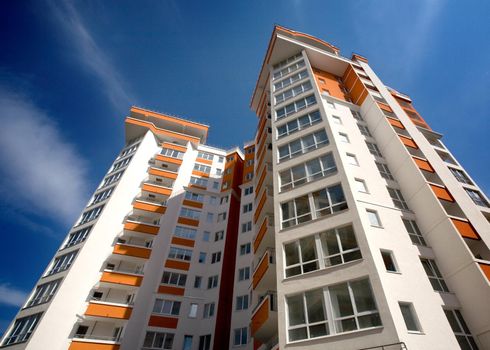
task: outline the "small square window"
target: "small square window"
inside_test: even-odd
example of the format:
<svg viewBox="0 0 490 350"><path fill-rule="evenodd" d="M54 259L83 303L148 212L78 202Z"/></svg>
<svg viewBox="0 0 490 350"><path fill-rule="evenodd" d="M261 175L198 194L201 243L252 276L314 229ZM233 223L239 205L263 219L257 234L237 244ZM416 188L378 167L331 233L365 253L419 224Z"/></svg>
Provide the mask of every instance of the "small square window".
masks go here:
<svg viewBox="0 0 490 350"><path fill-rule="evenodd" d="M198 308L198 304L192 303L191 304L189 312L189 318L196 318L197 316Z"/></svg>
<svg viewBox="0 0 490 350"><path fill-rule="evenodd" d="M224 159L224 157L223 156L219 156L218 161L218 163L223 163Z"/></svg>
<svg viewBox="0 0 490 350"><path fill-rule="evenodd" d="M203 234L203 241L208 242L210 237L210 232L208 231L204 231Z"/></svg>
<svg viewBox="0 0 490 350"><path fill-rule="evenodd" d="M214 218L214 214L213 213L209 213L208 211L207 215L207 219L205 220L209 223L213 223Z"/></svg>
<svg viewBox="0 0 490 350"><path fill-rule="evenodd" d="M212 187L214 189L219 189L219 182L214 181Z"/></svg>
<svg viewBox="0 0 490 350"><path fill-rule="evenodd" d="M215 196L210 196L209 199L209 203L212 205L216 205L217 203L217 197Z"/></svg>
<svg viewBox="0 0 490 350"><path fill-rule="evenodd" d="M381 255L387 272L398 272L398 268L397 267L394 259L393 254L391 251L381 250Z"/></svg>
<svg viewBox="0 0 490 350"><path fill-rule="evenodd" d="M412 303L399 302L400 309L404 320L408 331L415 332L420 332L421 330L419 323L415 314L415 311Z"/></svg>
<svg viewBox="0 0 490 350"><path fill-rule="evenodd" d="M204 252L200 252L199 257L199 258L198 262L201 263L205 263L206 259L206 253Z"/></svg>
<svg viewBox="0 0 490 350"><path fill-rule="evenodd" d="M194 283L194 288L198 288L197 289L201 288L202 278L201 276L195 276Z"/></svg>
<svg viewBox="0 0 490 350"><path fill-rule="evenodd" d="M356 187L358 192L367 193L368 193L368 191L364 180L360 179L355 179Z"/></svg>
<svg viewBox="0 0 490 350"><path fill-rule="evenodd" d="M380 220L377 212L373 210L366 210L371 226L380 227L382 227L381 222Z"/></svg>
<svg viewBox="0 0 490 350"><path fill-rule="evenodd" d="M215 233L215 242L221 240L223 240L224 236L224 231L222 230L223 231L219 231Z"/></svg>

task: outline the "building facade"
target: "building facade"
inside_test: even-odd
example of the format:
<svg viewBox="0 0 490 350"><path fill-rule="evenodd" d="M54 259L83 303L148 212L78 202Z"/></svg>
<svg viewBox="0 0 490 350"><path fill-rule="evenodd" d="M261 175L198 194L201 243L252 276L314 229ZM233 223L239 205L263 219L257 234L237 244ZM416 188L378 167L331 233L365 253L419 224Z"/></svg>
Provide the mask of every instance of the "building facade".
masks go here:
<svg viewBox="0 0 490 350"><path fill-rule="evenodd" d="M390 349L490 349L490 211L488 199L441 141L442 135L433 130L416 111L409 97L383 84L363 57L355 54L349 59L341 56L338 48L315 37L275 26L250 104L259 119L254 139L241 149L221 150L206 145L208 126L133 106L126 120L126 143L2 339L1 348L20 349L120 350L142 349L216 350L225 349Z"/></svg>

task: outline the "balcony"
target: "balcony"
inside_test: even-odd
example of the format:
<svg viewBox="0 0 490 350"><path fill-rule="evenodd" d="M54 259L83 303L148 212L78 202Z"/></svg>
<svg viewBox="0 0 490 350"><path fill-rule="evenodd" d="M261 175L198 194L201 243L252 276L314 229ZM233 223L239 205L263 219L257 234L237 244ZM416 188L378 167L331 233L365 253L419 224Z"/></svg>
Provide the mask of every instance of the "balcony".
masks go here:
<svg viewBox="0 0 490 350"><path fill-rule="evenodd" d="M118 350L120 347L120 336L124 323L118 320L111 322L96 320L85 320L82 322L75 325L76 330L70 345L69 350Z"/></svg>
<svg viewBox="0 0 490 350"><path fill-rule="evenodd" d="M160 228L158 220L153 220L150 218L142 216L128 216L124 225L124 229L130 231L138 232L143 233L154 235L158 234Z"/></svg>
<svg viewBox="0 0 490 350"><path fill-rule="evenodd" d="M266 186L266 188L262 191L262 195L261 195L257 205L256 204L253 220L254 218L254 223L255 225L264 214L272 213L273 209L272 196L270 196L270 191L268 191Z"/></svg>
<svg viewBox="0 0 490 350"><path fill-rule="evenodd" d="M161 202L150 200L150 198L138 197L133 203L133 208L135 212L140 213L160 215L165 213L166 209L166 201L161 201Z"/></svg>
<svg viewBox="0 0 490 350"><path fill-rule="evenodd" d="M124 304L107 302L103 301L91 300L85 312L85 316L105 318L123 319L126 320L131 316L132 311L132 307L128 304Z"/></svg>
<svg viewBox="0 0 490 350"><path fill-rule="evenodd" d="M251 325L251 333L255 340L265 343L277 335L277 324L278 318L277 314L276 295L274 292L269 292L260 298L262 299L252 312Z"/></svg>
<svg viewBox="0 0 490 350"><path fill-rule="evenodd" d="M259 293L262 291L265 291L276 288L276 282L275 259L275 253L273 249L269 248L265 252L262 256L257 265L253 273L252 284L254 292Z"/></svg>
<svg viewBox="0 0 490 350"><path fill-rule="evenodd" d="M150 193L159 195L170 196L170 195L172 191L172 186L166 186L161 182L147 180L143 183L142 187L142 191L150 192Z"/></svg>
<svg viewBox="0 0 490 350"><path fill-rule="evenodd" d="M167 170L163 170L156 167L150 167L148 170L148 174L155 177L171 180L171 184L177 177L179 173Z"/></svg>
<svg viewBox="0 0 490 350"><path fill-rule="evenodd" d="M264 218L253 240L254 254L262 254L265 247L274 246L274 218L271 214L264 217ZM262 250L261 247L264 247Z"/></svg>
<svg viewBox="0 0 490 350"><path fill-rule="evenodd" d="M433 183L429 183L429 185L434 193L438 199L450 202L454 202L454 199L445 186L443 186Z"/></svg>
<svg viewBox="0 0 490 350"><path fill-rule="evenodd" d="M143 272L141 267L136 267L132 268L128 267L111 267L115 264L108 264L108 268L103 271L102 276L100 280L103 283L114 284L133 287L140 287L143 277Z"/></svg>
<svg viewBox="0 0 490 350"><path fill-rule="evenodd" d="M127 243L126 244L124 240L120 240L122 241L116 243L113 250L113 254L128 256L134 258L149 259L152 250L145 243L141 244L142 243Z"/></svg>

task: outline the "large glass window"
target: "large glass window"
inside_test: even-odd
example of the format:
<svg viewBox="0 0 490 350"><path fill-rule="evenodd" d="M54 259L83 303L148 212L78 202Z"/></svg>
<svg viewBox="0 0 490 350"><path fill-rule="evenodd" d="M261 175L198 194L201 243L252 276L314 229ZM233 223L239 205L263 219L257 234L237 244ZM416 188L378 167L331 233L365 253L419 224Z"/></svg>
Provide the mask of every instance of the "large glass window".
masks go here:
<svg viewBox="0 0 490 350"><path fill-rule="evenodd" d="M204 195L195 193L188 191L186 191L185 194L184 198L188 200L190 200L200 202L202 203L204 200Z"/></svg>
<svg viewBox="0 0 490 350"><path fill-rule="evenodd" d="M78 225L82 225L83 224L94 220L98 218L102 211L104 207L104 205L101 205L97 207L87 211L83 213Z"/></svg>
<svg viewBox="0 0 490 350"><path fill-rule="evenodd" d="M314 202L315 212L317 218L329 215L342 210L347 209L347 204L341 185L335 185L312 193L313 198Z"/></svg>
<svg viewBox="0 0 490 350"><path fill-rule="evenodd" d="M6 336L2 345L7 345L19 343L27 341L37 325L38 322L41 317L42 313L38 313L29 316L17 319L14 324L10 333Z"/></svg>
<svg viewBox="0 0 490 350"><path fill-rule="evenodd" d="M172 349L173 345L174 335L173 333L153 332L146 332L146 334L143 345L143 350L164 349Z"/></svg>
<svg viewBox="0 0 490 350"><path fill-rule="evenodd" d="M332 153L329 153L320 157L312 159L306 162L293 167L284 171L280 172L280 190L284 191L314 180L336 173L337 169L335 161Z"/></svg>
<svg viewBox="0 0 490 350"><path fill-rule="evenodd" d="M426 246L426 244L425 240L420 231L415 221L406 219L402 219L403 222L413 244Z"/></svg>
<svg viewBox="0 0 490 350"><path fill-rule="evenodd" d="M284 248L286 265L285 272L286 277L289 277L305 273L319 269L319 263L315 240L315 236L310 236L291 243L285 244Z"/></svg>
<svg viewBox="0 0 490 350"><path fill-rule="evenodd" d="M181 226L176 226L175 230L174 231L174 235L180 237L191 239L195 239L195 238L197 231L197 230L192 228ZM208 234L209 236L209 231Z"/></svg>
<svg viewBox="0 0 490 350"><path fill-rule="evenodd" d="M177 247L170 247L170 252L169 250L168 258L173 259L188 261L190 261L192 257L192 250L179 248Z"/></svg>
<svg viewBox="0 0 490 350"><path fill-rule="evenodd" d="M296 132L307 128L321 121L322 119L319 111L317 110L299 117L277 127L277 138L279 138L292 134Z"/></svg>
<svg viewBox="0 0 490 350"><path fill-rule="evenodd" d="M386 179L390 180L394 180L394 178L391 173L387 165L387 164L382 163L378 162L375 162L376 165L379 171L381 176Z"/></svg>
<svg viewBox="0 0 490 350"><path fill-rule="evenodd" d="M471 181L467 176L464 171L450 167L448 167L449 169L458 181L465 184L473 185Z"/></svg>
<svg viewBox="0 0 490 350"><path fill-rule="evenodd" d="M214 159L214 155L206 152L199 151L197 157L198 158L204 159L207 160L212 160Z"/></svg>
<svg viewBox="0 0 490 350"><path fill-rule="evenodd" d="M466 188L465 189L465 190L469 196L473 201L475 204L484 207L488 207L488 203L481 193L478 191L473 190Z"/></svg>
<svg viewBox="0 0 490 350"><path fill-rule="evenodd" d="M211 172L211 168L210 166L202 165L204 164L195 163L194 168L195 171L199 171L208 174Z"/></svg>
<svg viewBox="0 0 490 350"><path fill-rule="evenodd" d="M25 307L29 307L45 303L50 301L54 295L62 279L58 279L47 283L42 284L36 287L35 292L29 300Z"/></svg>
<svg viewBox="0 0 490 350"><path fill-rule="evenodd" d="M199 186L203 187L207 187L208 183L208 180L204 178L202 178L191 176L190 180L190 184Z"/></svg>
<svg viewBox="0 0 490 350"><path fill-rule="evenodd" d="M84 241L87 237L91 230L93 226L89 226L80 230L78 230L70 234L68 239L64 247L62 248L65 248L73 246Z"/></svg>
<svg viewBox="0 0 490 350"><path fill-rule="evenodd" d="M298 156L302 154L307 153L315 149L328 145L329 141L326 133L324 129L318 131L304 136L298 139L292 141L285 145L278 147L278 158L279 162Z"/></svg>
<svg viewBox="0 0 490 350"><path fill-rule="evenodd" d="M278 104L283 102L291 98L299 95L303 93L312 89L312 85L310 81L305 82L297 85L276 95L275 96L275 104Z"/></svg>
<svg viewBox="0 0 490 350"><path fill-rule="evenodd" d="M242 328L234 329L234 346L239 346L246 345L248 341L248 327L244 327Z"/></svg>
<svg viewBox="0 0 490 350"><path fill-rule="evenodd" d="M400 302L399 305L402 315L406 325L408 331L415 332L419 332L421 331L417 318L415 314L415 311L412 303L408 303Z"/></svg>
<svg viewBox="0 0 490 350"><path fill-rule="evenodd" d="M440 271L437 266L435 261L431 259L420 258L422 264L432 286L435 291L446 292L450 292L444 280Z"/></svg>
<svg viewBox="0 0 490 350"><path fill-rule="evenodd" d="M320 238L322 249L322 253L325 267L327 267L345 263L351 261L361 259L362 257L352 226L345 226L347 227L338 228L326 231L320 234Z"/></svg>
<svg viewBox="0 0 490 350"><path fill-rule="evenodd" d="M285 228L297 225L298 224L312 220L308 194L306 195L294 199L294 200L286 202L281 204L282 220L282 228Z"/></svg>
<svg viewBox="0 0 490 350"><path fill-rule="evenodd" d="M167 271L164 271L161 282L162 284L175 285L173 286L185 287L186 281L187 276L184 274Z"/></svg>
<svg viewBox="0 0 490 350"><path fill-rule="evenodd" d="M162 148L161 153L162 155L174 158L182 159L184 155L184 152L179 151L172 149L166 148Z"/></svg>
<svg viewBox="0 0 490 350"><path fill-rule="evenodd" d="M371 154L372 154L378 157L382 157L382 155L377 145L373 143L367 142L366 143L366 144Z"/></svg>
<svg viewBox="0 0 490 350"><path fill-rule="evenodd" d="M400 190L387 187L387 189L391 198L392 199L395 206L397 208L405 210L409 210L408 206L405 201L403 196L402 195Z"/></svg>
<svg viewBox="0 0 490 350"><path fill-rule="evenodd" d="M444 310L447 318L450 325L462 350L478 350L476 343L460 311L458 310Z"/></svg>
<svg viewBox="0 0 490 350"><path fill-rule="evenodd" d="M299 99L283 107L276 110L276 120L282 119L315 104L316 104L316 99L314 95L309 95L309 96L302 98Z"/></svg>
<svg viewBox="0 0 490 350"><path fill-rule="evenodd" d="M181 303L182 302L177 301L161 299L157 298L155 301L154 305L153 310L152 312L158 314L171 315L178 316L180 311Z"/></svg>
<svg viewBox="0 0 490 350"><path fill-rule="evenodd" d="M56 258L55 259L53 264L51 268L46 275L50 275L67 270L71 265L72 264L75 257L78 252L78 250L71 252L60 256Z"/></svg>
<svg viewBox="0 0 490 350"><path fill-rule="evenodd" d="M307 70L305 69L286 78L275 83L274 84L274 91L277 91L286 87L289 86L297 81L307 78L308 76Z"/></svg>
<svg viewBox="0 0 490 350"><path fill-rule="evenodd" d="M304 60L299 61L273 73L273 80L276 80L289 74L305 66L305 64ZM297 59L301 58L301 53L299 54L294 56L286 63L290 63ZM287 64L283 64L281 65L276 65L275 64L274 69L278 69L285 66Z"/></svg>
<svg viewBox="0 0 490 350"><path fill-rule="evenodd" d="M201 213L200 211L191 209L184 207L182 207L180 212L180 216L190 218L195 220L199 220Z"/></svg>

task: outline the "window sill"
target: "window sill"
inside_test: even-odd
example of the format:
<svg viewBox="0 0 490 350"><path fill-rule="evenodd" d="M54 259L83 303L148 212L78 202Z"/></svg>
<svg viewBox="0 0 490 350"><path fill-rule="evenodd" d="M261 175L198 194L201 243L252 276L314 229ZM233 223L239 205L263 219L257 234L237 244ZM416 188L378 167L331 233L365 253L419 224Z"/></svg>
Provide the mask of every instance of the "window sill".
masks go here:
<svg viewBox="0 0 490 350"><path fill-rule="evenodd" d="M407 331L408 334L417 335L425 335L425 333L421 331Z"/></svg>
<svg viewBox="0 0 490 350"><path fill-rule="evenodd" d="M359 336L363 336L362 335L358 333L365 333L381 331L384 327L381 325L382 326L373 327L346 332L328 335L314 338L298 340L296 341L287 341L286 345L287 344L300 344L309 342L310 343L320 340L322 341L322 344L325 344L325 340L332 338L340 337L345 336L350 336L359 334Z"/></svg>
<svg viewBox="0 0 490 350"><path fill-rule="evenodd" d="M294 281L295 280L307 277L329 273L337 269L349 267L357 263L360 263L365 259L361 258L359 259L350 261L345 263L327 267L325 268L312 271L292 276L288 277L283 277L282 282Z"/></svg>

